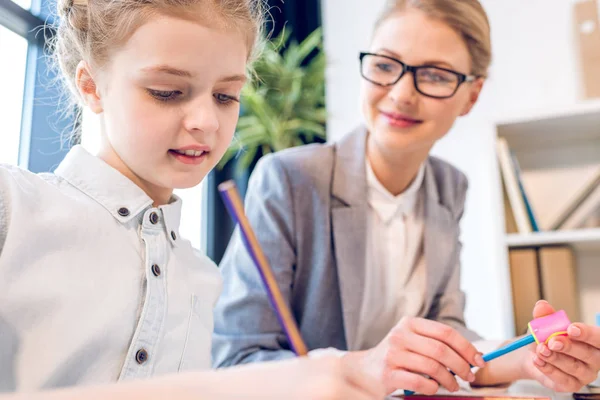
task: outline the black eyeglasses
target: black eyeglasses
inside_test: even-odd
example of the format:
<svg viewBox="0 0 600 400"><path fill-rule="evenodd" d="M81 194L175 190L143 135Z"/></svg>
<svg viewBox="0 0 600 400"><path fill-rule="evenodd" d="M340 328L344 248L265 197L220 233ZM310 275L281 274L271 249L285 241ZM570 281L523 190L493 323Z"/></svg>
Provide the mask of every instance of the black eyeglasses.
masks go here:
<svg viewBox="0 0 600 400"><path fill-rule="evenodd" d="M467 75L448 69L432 66L425 65L421 66L411 66L406 64L401 61L389 56L372 53L360 52L361 72L362 77L370 82L379 86L391 86L395 84L403 77L406 72L412 72L415 89L424 96L441 99L452 97L456 92L462 83L474 81L477 77L473 75Z"/></svg>

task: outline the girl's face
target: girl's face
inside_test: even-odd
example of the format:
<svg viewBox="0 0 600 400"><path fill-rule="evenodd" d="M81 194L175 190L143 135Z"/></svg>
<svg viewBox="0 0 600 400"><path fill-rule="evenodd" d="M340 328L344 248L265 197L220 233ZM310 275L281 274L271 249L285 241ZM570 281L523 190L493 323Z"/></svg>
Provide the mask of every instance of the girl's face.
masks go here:
<svg viewBox="0 0 600 400"><path fill-rule="evenodd" d="M470 83L462 83L452 97L444 99L426 97L415 89L412 73L407 72L392 86L380 87L363 78L361 88L361 106L369 132L369 143L380 153L395 157L406 152L427 154L435 142L447 133L457 117L468 113L477 99L483 83L482 78ZM467 75L471 74L471 59L465 43L459 34L443 22L428 17L419 10L409 9L391 16L376 29L369 52L389 56L411 66L429 65L449 69ZM420 79L424 81L423 88L427 82L444 81L445 77L426 72ZM397 71L398 64L383 63L372 66L380 71Z"/></svg>
<svg viewBox="0 0 600 400"><path fill-rule="evenodd" d="M197 185L220 160L232 140L239 113L239 95L244 84L248 51L243 34L234 29L229 31L208 27L191 21L165 16L158 16L138 28L124 45L109 55L109 63L95 76L86 63L81 63L78 72L78 84L87 104L102 117L102 135L100 157L135 182L158 203L167 203L174 188L188 188Z"/></svg>

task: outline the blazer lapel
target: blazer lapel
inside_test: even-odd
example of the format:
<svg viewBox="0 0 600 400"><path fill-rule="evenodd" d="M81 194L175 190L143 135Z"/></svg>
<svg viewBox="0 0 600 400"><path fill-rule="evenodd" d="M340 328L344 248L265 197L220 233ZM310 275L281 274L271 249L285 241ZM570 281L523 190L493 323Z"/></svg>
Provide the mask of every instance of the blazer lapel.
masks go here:
<svg viewBox="0 0 600 400"><path fill-rule="evenodd" d="M446 268L455 245L456 229L456 224L450 210L440 203L439 195L436 180L431 164L427 163L425 175L425 216L424 239L424 250L426 269L426 290L424 310L429 310L435 297L436 291L441 279L445 274Z"/></svg>
<svg viewBox="0 0 600 400"><path fill-rule="evenodd" d="M355 349L356 332L359 322L364 290L366 254L367 193L365 165L366 135L366 129L361 127L349 134L336 144L336 153L332 184L332 214L333 242L340 290L346 343L349 351Z"/></svg>

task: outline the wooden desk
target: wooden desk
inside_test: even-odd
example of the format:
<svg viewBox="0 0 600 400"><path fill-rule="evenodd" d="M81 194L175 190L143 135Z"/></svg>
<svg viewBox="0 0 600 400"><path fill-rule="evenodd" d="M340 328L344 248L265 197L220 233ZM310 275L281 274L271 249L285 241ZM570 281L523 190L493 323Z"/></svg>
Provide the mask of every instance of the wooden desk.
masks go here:
<svg viewBox="0 0 600 400"><path fill-rule="evenodd" d="M459 392L451 393L445 390L441 390L437 393L441 395L464 396L469 397L492 396L523 397L545 397L554 400L572 400L573 398L571 393L556 393L544 387L536 381L522 380L524 381L517 381L508 387L498 388L481 388L471 389L465 385L461 385L462 388ZM397 392L387 398L389 400L396 399L403 394L401 392Z"/></svg>

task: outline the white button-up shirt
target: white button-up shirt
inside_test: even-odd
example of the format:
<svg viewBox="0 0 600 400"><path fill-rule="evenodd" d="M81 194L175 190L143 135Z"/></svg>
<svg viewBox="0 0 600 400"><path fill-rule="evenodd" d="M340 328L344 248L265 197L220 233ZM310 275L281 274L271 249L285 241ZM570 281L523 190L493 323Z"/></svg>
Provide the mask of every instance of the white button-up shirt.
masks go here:
<svg viewBox="0 0 600 400"><path fill-rule="evenodd" d="M0 165L0 392L38 389L70 385L122 381L183 370L209 368L213 323L212 310L221 289L221 277L214 263L178 235L182 200L174 196L170 204L153 208L150 198L135 184L98 158L76 145L53 174L34 174L13 166Z"/></svg>
<svg viewBox="0 0 600 400"><path fill-rule="evenodd" d="M414 180L404 192L397 196L392 195L378 180L367 159L366 170L368 189L367 199L369 207L367 219L367 236L364 296L361 308L361 317L357 337L358 349L368 349L377 345L403 316L416 316L422 308L425 290L425 273L423 256L424 203L422 185L424 178L424 164L420 169Z"/></svg>

